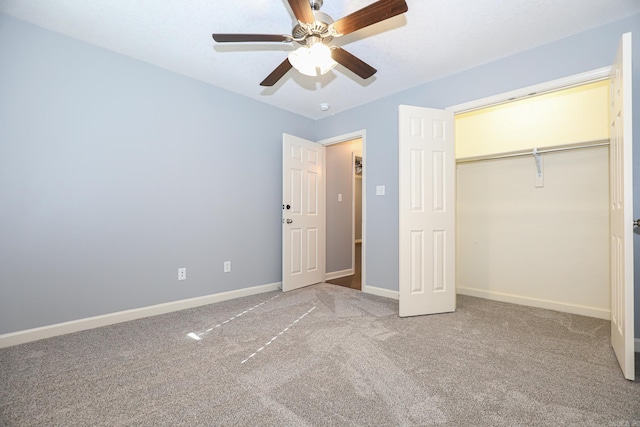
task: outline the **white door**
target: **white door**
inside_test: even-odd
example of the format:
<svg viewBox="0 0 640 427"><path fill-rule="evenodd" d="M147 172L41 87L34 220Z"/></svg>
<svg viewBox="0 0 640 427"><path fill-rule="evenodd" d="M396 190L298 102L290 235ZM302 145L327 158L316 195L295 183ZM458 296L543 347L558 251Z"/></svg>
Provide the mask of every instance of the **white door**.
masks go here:
<svg viewBox="0 0 640 427"><path fill-rule="evenodd" d="M455 281L455 164L453 118L453 112L400 105L399 110L399 283L399 313L402 317L455 311L456 304Z"/></svg>
<svg viewBox="0 0 640 427"><path fill-rule="evenodd" d="M323 171L325 149L322 145L283 133L283 198L282 243L283 250L282 271L282 290L287 291L324 281L325 272L325 204Z"/></svg>
<svg viewBox="0 0 640 427"><path fill-rule="evenodd" d="M611 342L625 377L630 380L634 380L634 303L633 288L634 284L633 265L634 260L633 249L633 198L632 129L631 32L623 35L611 72L610 147L610 240L611 308Z"/></svg>

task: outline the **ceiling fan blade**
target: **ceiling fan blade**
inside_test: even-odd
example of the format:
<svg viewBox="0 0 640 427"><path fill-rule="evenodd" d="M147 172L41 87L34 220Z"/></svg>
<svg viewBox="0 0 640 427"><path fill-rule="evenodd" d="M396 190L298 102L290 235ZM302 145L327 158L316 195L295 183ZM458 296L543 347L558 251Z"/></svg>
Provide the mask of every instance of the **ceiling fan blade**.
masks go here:
<svg viewBox="0 0 640 427"><path fill-rule="evenodd" d="M374 75L377 71L377 70L345 50L339 47L334 47L331 51L333 59L337 62L350 70L362 78L366 79Z"/></svg>
<svg viewBox="0 0 640 427"><path fill-rule="evenodd" d="M213 34L213 39L217 42L223 43L226 42L288 42L292 41L291 36L285 35L278 35L256 34Z"/></svg>
<svg viewBox="0 0 640 427"><path fill-rule="evenodd" d="M333 27L337 34L341 35L345 35L368 26L382 21L398 15L407 12L408 6L404 0L380 0L338 20L333 23Z"/></svg>
<svg viewBox="0 0 640 427"><path fill-rule="evenodd" d="M292 67L292 66L287 57L279 66L260 83L261 86L265 86L269 87L275 85Z"/></svg>
<svg viewBox="0 0 640 427"><path fill-rule="evenodd" d="M297 20L303 23L312 24L315 22L315 17L314 17L312 8L311 8L309 0L287 0Z"/></svg>

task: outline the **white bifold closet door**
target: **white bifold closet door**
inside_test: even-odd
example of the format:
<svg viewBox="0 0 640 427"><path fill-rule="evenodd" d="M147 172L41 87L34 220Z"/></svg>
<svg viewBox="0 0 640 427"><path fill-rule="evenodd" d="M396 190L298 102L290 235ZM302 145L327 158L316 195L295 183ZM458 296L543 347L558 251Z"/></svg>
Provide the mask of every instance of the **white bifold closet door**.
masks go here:
<svg viewBox="0 0 640 427"><path fill-rule="evenodd" d="M399 106L399 303L399 314L403 317L455 311L456 303L455 273L455 166L453 112L409 106Z"/></svg>
<svg viewBox="0 0 640 427"><path fill-rule="evenodd" d="M610 247L611 301L611 342L625 378L633 381L635 377L634 354L634 284L633 265L634 261L633 250L633 178L632 147L632 102L631 33L623 34L611 71L610 122L611 126L610 137Z"/></svg>

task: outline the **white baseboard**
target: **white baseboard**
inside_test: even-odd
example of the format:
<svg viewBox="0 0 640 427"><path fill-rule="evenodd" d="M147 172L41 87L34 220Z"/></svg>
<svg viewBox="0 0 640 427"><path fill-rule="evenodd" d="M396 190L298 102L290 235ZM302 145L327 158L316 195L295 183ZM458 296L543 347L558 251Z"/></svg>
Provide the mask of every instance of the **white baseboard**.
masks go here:
<svg viewBox="0 0 640 427"><path fill-rule="evenodd" d="M281 289L281 283L263 285L188 299L128 310L56 324L0 335L0 348L7 347L56 336L138 319L196 307L252 295L274 291Z"/></svg>
<svg viewBox="0 0 640 427"><path fill-rule="evenodd" d="M399 300L399 295L398 291L395 291L382 288L364 285L361 290L362 292L379 296L396 300Z"/></svg>
<svg viewBox="0 0 640 427"><path fill-rule="evenodd" d="M326 273L325 276L325 280L331 280L355 274L353 269L345 269L345 270Z"/></svg>
<svg viewBox="0 0 640 427"><path fill-rule="evenodd" d="M471 296L504 302L547 309L575 314L608 320L610 320L610 310L593 307L584 306L553 301L534 298L478 289L463 287L456 288L458 294Z"/></svg>

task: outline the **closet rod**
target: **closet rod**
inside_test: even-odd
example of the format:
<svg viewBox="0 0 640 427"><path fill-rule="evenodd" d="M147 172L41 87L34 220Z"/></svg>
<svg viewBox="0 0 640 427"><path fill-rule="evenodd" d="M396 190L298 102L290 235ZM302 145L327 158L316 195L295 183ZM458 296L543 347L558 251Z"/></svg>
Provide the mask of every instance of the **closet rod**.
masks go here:
<svg viewBox="0 0 640 427"><path fill-rule="evenodd" d="M533 150L508 152L504 153L481 156L462 158L456 160L456 164L501 159L517 157L530 156L537 154L574 150L577 150L609 146L609 139L605 140L600 140L592 141L587 143L571 144L546 148L536 149L536 151Z"/></svg>

